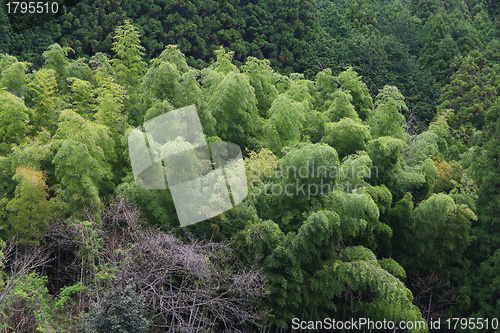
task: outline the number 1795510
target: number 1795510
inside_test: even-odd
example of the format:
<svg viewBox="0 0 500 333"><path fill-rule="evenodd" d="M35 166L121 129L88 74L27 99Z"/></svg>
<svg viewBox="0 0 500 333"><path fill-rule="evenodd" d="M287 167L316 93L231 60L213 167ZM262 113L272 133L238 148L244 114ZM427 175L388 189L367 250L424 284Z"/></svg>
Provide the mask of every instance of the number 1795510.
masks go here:
<svg viewBox="0 0 500 333"><path fill-rule="evenodd" d="M445 320L445 322L449 330L453 329L454 331L458 328L465 329L477 330L481 331L486 330L486 331L493 330L497 330L499 327L499 322L498 318L494 318L490 319L486 318L449 318Z"/></svg>
<svg viewBox="0 0 500 333"><path fill-rule="evenodd" d="M59 4L56 2L16 2L7 2L6 5L8 13L9 14L54 14L58 13L59 9Z"/></svg>

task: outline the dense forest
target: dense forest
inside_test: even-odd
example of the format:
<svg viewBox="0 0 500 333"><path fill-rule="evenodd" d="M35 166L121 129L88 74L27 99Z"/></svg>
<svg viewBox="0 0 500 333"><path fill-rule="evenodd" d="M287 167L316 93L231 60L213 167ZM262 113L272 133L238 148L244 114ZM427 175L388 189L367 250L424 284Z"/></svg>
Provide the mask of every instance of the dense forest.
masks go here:
<svg viewBox="0 0 500 333"><path fill-rule="evenodd" d="M59 18L17 30L3 5L0 16L0 332L295 332L293 320L317 321L332 317L342 322L364 318L395 323L469 318L467 325L457 325L451 332L500 332L500 80L500 3L493 0L255 0L249 1L83 0L70 2ZM181 228L170 189L146 189L138 185L132 171L128 139L133 130L153 118L188 105L195 105L208 143L231 142L242 148L249 193L243 202L219 216ZM189 148L191 143L180 140L156 145L156 153ZM474 328L475 318L488 319L489 327ZM416 327L397 331L428 332L436 330Z"/></svg>

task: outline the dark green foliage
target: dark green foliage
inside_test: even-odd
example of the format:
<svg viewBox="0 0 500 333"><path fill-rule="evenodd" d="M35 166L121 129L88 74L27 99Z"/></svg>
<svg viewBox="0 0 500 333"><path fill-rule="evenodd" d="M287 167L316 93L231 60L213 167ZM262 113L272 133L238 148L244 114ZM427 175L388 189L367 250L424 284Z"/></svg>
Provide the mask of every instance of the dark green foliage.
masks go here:
<svg viewBox="0 0 500 333"><path fill-rule="evenodd" d="M438 9L439 2L436 0L412 0L411 3L411 8L412 10L417 16L425 21L426 20Z"/></svg>
<svg viewBox="0 0 500 333"><path fill-rule="evenodd" d="M145 332L149 325L149 321L144 318L145 312L144 300L135 294L134 285L130 283L122 290L115 290L104 297L99 303L94 306L86 319L84 326L83 332L90 333L140 333Z"/></svg>
<svg viewBox="0 0 500 333"><path fill-rule="evenodd" d="M455 56L460 55L465 55L476 48L478 43L477 32L471 24L471 20L468 16L468 11L464 8L440 8L432 15L426 23L424 30L426 32L425 43L419 59L420 63L430 71L435 77L438 83L442 86L448 82L452 72L451 64Z"/></svg>
<svg viewBox="0 0 500 333"><path fill-rule="evenodd" d="M499 206L498 203L500 196L500 172L499 168L500 146L500 123L499 119L500 111L500 107L497 101L488 113L483 146L477 150L473 156L475 157L472 167L479 188L477 201L479 214L479 222L473 233L477 236L477 243L476 251L471 253L471 257L477 261L484 260L494 252L500 245L500 238L495 231L500 222Z"/></svg>
<svg viewBox="0 0 500 333"><path fill-rule="evenodd" d="M354 28L358 30L365 35L369 35L376 31L375 27L378 23L375 17L373 7L369 0L355 0L349 2L349 6L346 13L346 19L351 23Z"/></svg>
<svg viewBox="0 0 500 333"><path fill-rule="evenodd" d="M411 237L410 232L411 223L410 223L414 208L413 198L410 193L406 193L403 198L393 204L395 205L388 210L386 219L393 232L393 240L390 245L390 249L388 249L389 255L393 256L398 262L402 262L406 256L407 253L412 250L412 246L409 241Z"/></svg>
<svg viewBox="0 0 500 333"><path fill-rule="evenodd" d="M476 276L473 287L475 292L472 294L474 301L472 310L475 311L475 315L495 318L499 315L498 304L498 298L494 296L500 291L500 286L498 282L498 279L500 267L500 250L497 249L493 254L488 257L489 258L480 264L478 273Z"/></svg>
<svg viewBox="0 0 500 333"><path fill-rule="evenodd" d="M2 28L7 30L7 34L0 36L0 40L3 41L4 45L9 45L9 49L4 51L9 54L15 54L21 57L23 61L27 61L32 63L38 67L44 64L44 59L41 54L51 45L61 37L62 30L60 25L55 21L51 21L44 24L19 32L11 32L11 25L2 26ZM4 12L4 5L2 4L0 11Z"/></svg>
<svg viewBox="0 0 500 333"><path fill-rule="evenodd" d="M441 97L441 102L438 108L438 112L442 112L447 109L453 109L453 114L449 119L449 123L453 130L454 136L463 135L462 139L466 142L470 139L473 129L482 130L485 124L486 116L489 112L492 105L496 100L500 83L499 77L495 70L488 66L487 61L479 52L472 52L469 56L465 58L457 72L453 75L450 83L444 87Z"/></svg>
<svg viewBox="0 0 500 333"><path fill-rule="evenodd" d="M41 53L49 45L55 42L72 48L78 56L104 52L111 53L115 37L114 30L127 18L139 26L146 59L156 58L168 44L178 45L190 64L198 68L204 67L214 59L214 51L221 46L234 51L237 63L243 63L247 56L269 59L274 68L287 74L293 71L305 72L310 78L319 70L330 67L336 72L338 67L353 66L364 78L373 95L386 84L397 85L407 98L410 109L416 108L419 121L429 122L433 117L436 91L434 77L443 85L443 73L451 73L449 67L454 54L451 46L454 42L462 55L476 48L479 42L478 31L490 33L484 9L482 18L469 15L468 11L476 15L480 10L452 3L441 5L435 1L422 1L381 3L365 0L351 2L311 1L260 1L241 3L231 0L220 2L192 1L185 5L165 0L157 0L139 3L129 0L117 4L101 0L81 0L58 20L19 33L5 34L6 53L23 55L21 59L42 64ZM445 18L451 40L442 34L431 37L439 15ZM22 49L16 45L22 41L31 47ZM425 69L420 68L415 60L420 57ZM47 32L44 36L37 36L40 29ZM37 43L31 42L32 35L36 36ZM489 4L490 16L494 6ZM38 49L31 51L35 44ZM40 43L42 37L46 42Z"/></svg>
<svg viewBox="0 0 500 333"><path fill-rule="evenodd" d="M260 1L241 3L233 0L219 1L206 1L194 0L185 4L164 0L141 2L126 0L119 3L102 0L82 0L58 20L40 26L48 30L47 38L50 42L40 47L44 48L55 42L68 46L76 51L77 56L93 54L99 52L111 53L113 38L112 33L124 19L128 18L140 27L141 35L145 36L143 44L146 49L146 57L150 59L158 56L166 45L171 44L179 45L181 51L186 54L189 62L197 67L205 67L213 58L213 51L221 45L235 51L237 61L244 62L247 56L270 59L273 65L288 72L310 69L315 60L314 51L321 38L321 31L317 19L317 10L315 2L291 0L285 2L277 1ZM32 48L12 52L15 46L10 43L11 37L25 39L25 45L31 45L26 39L38 31L38 27L18 33L6 34L4 38L5 52L28 55L30 62L34 60L32 54L36 54L36 49Z"/></svg>
<svg viewBox="0 0 500 333"><path fill-rule="evenodd" d="M12 41L12 31L5 8L4 9L4 5L0 10L0 53L6 54L9 53Z"/></svg>

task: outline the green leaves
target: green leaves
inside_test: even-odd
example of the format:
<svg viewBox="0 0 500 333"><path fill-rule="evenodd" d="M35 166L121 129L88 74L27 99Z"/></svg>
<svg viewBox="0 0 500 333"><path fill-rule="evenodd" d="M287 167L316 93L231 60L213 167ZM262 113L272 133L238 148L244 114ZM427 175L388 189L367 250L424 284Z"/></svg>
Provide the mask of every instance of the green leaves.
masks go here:
<svg viewBox="0 0 500 333"><path fill-rule="evenodd" d="M106 125L113 133L119 133L119 127L123 127L126 117L122 112L124 108L124 102L128 96L126 90L118 84L112 78L102 71L97 74L98 89L97 87L97 111L95 115L97 122L100 124ZM87 91L89 94L91 91ZM87 96L87 98L91 96Z"/></svg>
<svg viewBox="0 0 500 333"><path fill-rule="evenodd" d="M336 275L346 287L362 297L362 295L371 294L374 301L368 303L363 297L355 306L365 314L373 318L401 321L408 320L423 320L420 311L412 302L413 297L411 291L406 288L403 283L388 272L374 264L364 260L358 260L356 261L339 264L336 270Z"/></svg>
<svg viewBox="0 0 500 333"><path fill-rule="evenodd" d="M337 3L322 1L322 21L342 37L328 43L331 69L323 68L323 58L311 58L313 43L305 44L316 28L314 2L305 1L245 3L244 10L235 2L152 3L124 0L121 13L153 9L166 19L159 23L136 19L139 29L127 21L117 29L112 46L117 58L111 60L102 52L89 59L68 60L69 49L54 43L44 54L46 66L29 74L27 64L5 55L0 56L0 218L2 238L17 232L27 246L40 242L49 220L77 220L87 211L91 248L86 272L96 269L97 250L109 240L99 236L107 217L97 213L116 193L139 206L141 218L150 226L184 233L179 227L171 193L167 190L146 190L135 183L127 158L125 135L133 128L160 115L189 104L196 104L208 142L225 140L240 145L246 158L249 197L236 208L189 229L195 237L228 242L246 265L255 264L266 274L269 297L257 307L274 311L273 323L284 328L293 317L322 318L336 314L349 318L361 316L399 321L422 319L407 288L417 275L439 271L444 284L461 288L467 280L466 274L450 277L467 265L492 280L498 265L498 203L499 117L496 39L493 34L477 40L468 18L461 21L457 11L466 5L449 2L433 8L433 2L415 1L417 15L427 22L428 35L404 2L370 4L364 0L354 1L340 10ZM142 326L130 296L119 295L93 313L106 331L116 322L122 328L133 322ZM420 52L422 65L443 81L456 68L451 83L443 89L438 113L426 131L416 120L431 118L434 83L430 75L415 64ZM485 294L498 288L479 278L465 287L478 292L469 304L488 313L494 313L495 300ZM169 145L148 141L155 154L193 148L180 139ZM453 57L474 47L476 40L491 47L484 55L473 53L464 57ZM480 6L470 13L477 13L477 29L493 30ZM218 59L202 71L189 66L206 64L215 45L231 45L232 53L222 47L213 52ZM81 287L77 284L63 292L57 309L71 307L69 294ZM93 276L100 283L115 275L106 264ZM305 70L285 76L277 73L270 65L285 64L284 73L297 66ZM196 169L195 156L188 164L178 166L181 173ZM240 267L236 260L218 264L217 269ZM112 239L129 235L116 224ZM147 66L143 61L146 51L156 56ZM181 50L188 49L203 58L186 57ZM321 72L313 76L306 68L317 65ZM141 47L141 33L148 44L155 52ZM242 65L245 54L259 53L259 59L251 57ZM126 254L126 249L111 250L110 256ZM93 46L96 51L107 47L96 39ZM112 28L93 26L96 35ZM344 19L350 20L356 31L349 32ZM158 36L179 44L165 46ZM418 39L422 37L427 41L422 54ZM356 67L337 73L338 69L353 63ZM381 88L375 100L368 90ZM478 206L479 222L472 227ZM398 27L408 27L410 32L398 32ZM118 208L109 218L123 214ZM127 305L135 309L135 314L127 313ZM81 26L83 18L70 23ZM456 12L449 19L447 9ZM267 53L272 60L260 60Z"/></svg>
<svg viewBox="0 0 500 333"><path fill-rule="evenodd" d="M10 231L11 235L18 235L20 244L29 245L37 244L41 241L43 241L44 233L48 226L48 220L51 214L51 209L49 205L46 181L45 175L40 171L34 169L23 167L18 167L13 179L18 182L15 197L8 202L7 209L11 214L10 220L11 227Z"/></svg>
<svg viewBox="0 0 500 333"><path fill-rule="evenodd" d="M68 79L70 86L72 105L75 111L82 116L88 118L93 114L96 106L96 93L95 89L91 83L87 81L72 77Z"/></svg>
<svg viewBox="0 0 500 333"><path fill-rule="evenodd" d="M349 8L347 9L346 18L350 20L353 26L361 32L367 35L371 34L372 32L376 31L375 26L377 25L377 21L375 15L372 4L367 0L354 0L349 3Z"/></svg>
<svg viewBox="0 0 500 333"><path fill-rule="evenodd" d="M442 9L433 15L426 24L426 28L429 32L427 34L424 48L418 61L423 65L428 68L441 84L445 82L451 73L450 64L452 59L457 53L458 46L450 34L450 25L449 18Z"/></svg>
<svg viewBox="0 0 500 333"><path fill-rule="evenodd" d="M350 155L345 159L340 167L339 172L339 183L343 189L350 192L356 188L366 185L366 181L367 181L372 177L372 162L369 156L366 152L362 151L356 154ZM377 176L375 171L373 177Z"/></svg>
<svg viewBox="0 0 500 333"><path fill-rule="evenodd" d="M56 110L56 93L58 88L55 71L51 69L41 69L35 73L33 81L29 83L31 101L34 105L34 114L32 124L36 129L40 129L44 128L48 130L52 133L54 133L56 128L57 115Z"/></svg>
<svg viewBox="0 0 500 333"><path fill-rule="evenodd" d="M301 145L291 148L283 158L278 161L278 172L280 172L280 178L284 179L284 186L288 186L292 188L291 195L295 194L300 195L301 184L307 187L315 187L323 189L323 187L332 188L335 181L338 176L338 171L339 161L337 152L330 146L323 144L301 144ZM322 191L323 194L328 192Z"/></svg>
<svg viewBox="0 0 500 333"><path fill-rule="evenodd" d="M378 264L376 257L372 251L362 246L351 246L353 247L348 247L341 250L339 254L339 259L344 262L355 262L361 260L365 261L373 265L377 266Z"/></svg>
<svg viewBox="0 0 500 333"><path fill-rule="evenodd" d="M337 122L344 118L350 118L354 120L359 120L358 114L356 112L354 107L351 103L353 99L349 92L348 94L342 90L337 90L333 95L334 100L327 112L328 119L332 122Z"/></svg>
<svg viewBox="0 0 500 333"><path fill-rule="evenodd" d="M175 45L168 45L159 57L152 60L151 65L144 77L141 89L147 98L156 99L162 101L166 100L176 108L194 104L200 107L201 101L201 92L199 84L197 80L199 73L194 69L188 66L184 55L179 51Z"/></svg>
<svg viewBox="0 0 500 333"><path fill-rule="evenodd" d="M304 122L305 122L305 109L304 105L291 99L288 95L282 94L274 100L271 107L268 112L269 116L267 127L264 130L265 134L266 146L270 147L276 154L280 154L283 147L291 145L301 142L301 134Z"/></svg>
<svg viewBox="0 0 500 333"><path fill-rule="evenodd" d="M54 158L53 162L55 166L55 174L61 186L56 191L58 197L68 204L67 208L71 211L81 211L84 207L88 207L94 205L99 206L101 203L98 186L100 181L106 176L107 172L90 154L85 145L81 143L70 140L64 140L61 144Z"/></svg>
<svg viewBox="0 0 500 333"><path fill-rule="evenodd" d="M57 315L53 309L54 303L47 287L48 279L46 276L40 276L36 271L18 271L10 277L9 285L13 289L5 290L6 292L0 305L0 317L5 327L15 327L32 331L46 332L61 331L63 330L61 323ZM20 323L19 318L24 319Z"/></svg>
<svg viewBox="0 0 500 333"><path fill-rule="evenodd" d="M372 178L375 185L382 184L390 184L392 179L397 171L399 171L401 167L402 157L402 151L406 144L401 140L391 137L383 136L369 142L368 147L368 153L373 163L378 169L378 174L376 178Z"/></svg>
<svg viewBox="0 0 500 333"><path fill-rule="evenodd" d="M337 77L332 74L332 70L330 68L326 68L324 71L320 71L316 76L314 90L315 90L314 99L314 105L318 110L323 111L327 109L331 104L333 97L333 93L337 90L339 85L339 81Z"/></svg>
<svg viewBox="0 0 500 333"><path fill-rule="evenodd" d="M148 95L155 99L173 101L180 90L179 83L181 75L174 64L157 59L152 59L150 67L144 77L141 89Z"/></svg>
<svg viewBox="0 0 500 333"><path fill-rule="evenodd" d="M350 67L339 75L339 80L341 84L341 88L350 93L353 99L352 103L355 107L359 117L363 120L367 120L370 116L373 108L373 102L366 85L361 79L355 71Z"/></svg>
<svg viewBox="0 0 500 333"><path fill-rule="evenodd" d="M43 53L43 57L45 60L45 67L48 69L53 69L57 75L57 79L62 83L62 86L65 86L65 82L63 80L67 74L66 67L69 63L68 56L69 52L74 52L70 47L61 47L58 43L54 43Z"/></svg>
<svg viewBox="0 0 500 333"><path fill-rule="evenodd" d="M278 94L278 91L274 84L280 76L271 68L269 60L261 60L254 57L248 57L245 65L241 68L243 72L249 76L251 86L254 88L257 101L257 105L259 113L262 117L266 117L267 113Z"/></svg>
<svg viewBox="0 0 500 333"><path fill-rule="evenodd" d="M473 130L482 130L485 124L486 116L497 98L498 91L500 84L500 79L497 73L491 67L487 65L486 59L478 52L473 52L470 56L466 57L463 61L458 71L453 75L450 83L444 87L440 99L441 103L438 107L438 111L441 115L448 109L454 110L454 113L449 116L449 123L453 131L454 136L461 139L466 143L470 140ZM462 131L465 132L461 138L459 133Z"/></svg>
<svg viewBox="0 0 500 333"><path fill-rule="evenodd" d="M405 118L401 112L408 109L404 102L404 98L396 87L392 86L385 86L377 96L376 103L375 102L376 108L374 114L370 119L371 133L375 138L385 136L390 136L399 139L404 139L405 137L404 129L406 126Z"/></svg>
<svg viewBox="0 0 500 333"><path fill-rule="evenodd" d="M412 243L414 247L414 253L418 258L418 264L414 261L413 268L420 267L422 270L431 271L435 269L442 269L447 266L459 261L464 250L470 239L471 227L471 221L476 220L476 215L465 205L456 204L452 198L445 194L434 194L428 199L422 202L415 210L413 215L412 238Z"/></svg>
<svg viewBox="0 0 500 333"><path fill-rule="evenodd" d="M330 193L326 200L325 206L339 215L341 223L342 239L347 240L351 240L359 235L368 227L372 228L378 221L380 214L377 206L370 195L366 193L356 193L358 192L349 193L343 192L341 188Z"/></svg>
<svg viewBox="0 0 500 333"><path fill-rule="evenodd" d="M371 138L369 131L369 127L363 124L358 119L358 121L348 118L344 118L335 123L329 123L325 124L325 135L322 140L322 142L326 143L335 148L339 155L340 160L341 159L348 155L353 154L357 151L364 151L367 147L367 143Z"/></svg>
<svg viewBox="0 0 500 333"><path fill-rule="evenodd" d="M86 319L84 327L84 332L88 333L109 332L134 332L138 333L145 332L149 325L149 321L144 318L145 312L145 308L144 299L135 293L133 284L129 284L122 290L116 290L106 295L102 302L96 305Z"/></svg>
<svg viewBox="0 0 500 333"><path fill-rule="evenodd" d="M498 306L498 300L496 296L500 290L499 276L500 270L500 250L497 249L488 259L481 263L473 283L475 293L473 295L474 300L479 307L479 312L476 314L488 317L495 318L499 315Z"/></svg>
<svg viewBox="0 0 500 333"><path fill-rule="evenodd" d="M17 60L12 63L8 65L1 71L0 82L0 87L4 87L10 92L14 94L19 97L23 97L26 92L26 84L28 80L26 73L30 64L31 63L25 62L18 62Z"/></svg>
<svg viewBox="0 0 500 333"><path fill-rule="evenodd" d="M18 144L23 142L28 131L28 122L29 118L28 114L28 110L24 104L23 100L11 93L0 90L0 155L5 155L9 153L12 144Z"/></svg>
<svg viewBox="0 0 500 333"><path fill-rule="evenodd" d="M114 69L117 74L119 83L125 86L135 87L138 86L141 77L144 73L146 69L146 65L143 59L145 49L140 42L139 28L131 24L130 20L125 20L123 25L119 26L115 31L116 35L113 37L114 41L112 50L117 54L118 58L111 61Z"/></svg>
<svg viewBox="0 0 500 333"><path fill-rule="evenodd" d="M257 101L254 90L251 86L248 76L242 73L230 72L215 88L207 106L208 111L215 119L217 123L217 133L220 138L226 141L232 142L244 147L254 147L255 143L254 139L257 133L260 119L257 107Z"/></svg>
<svg viewBox="0 0 500 333"><path fill-rule="evenodd" d="M113 143L110 138L109 129L102 125L97 124L85 119L71 110L64 110L61 114L59 120L58 128L54 138L56 140L74 140L72 141L83 143L93 157L100 162L108 161L113 158Z"/></svg>
<svg viewBox="0 0 500 333"><path fill-rule="evenodd" d="M293 249L303 269L312 274L317 268L317 263L330 258L335 250L334 246L341 236L340 225L341 222L339 217L335 212L323 210L315 212L311 214L299 229L293 243Z"/></svg>
<svg viewBox="0 0 500 333"><path fill-rule="evenodd" d="M58 141L57 152L53 160L55 167L55 174L61 186L57 187L57 195L68 204L69 209L77 211L89 205L100 205L99 188L104 185L103 181L111 179L111 170L109 162L113 161L115 157L114 153L113 142L110 136L108 128L102 125L94 124L72 111L66 110L61 113L59 127L54 137Z"/></svg>
<svg viewBox="0 0 500 333"><path fill-rule="evenodd" d="M249 226L236 237L236 243L242 247L240 249L242 257L250 263L254 260L261 262L271 254L284 240L285 236L277 224L270 220L266 220Z"/></svg>

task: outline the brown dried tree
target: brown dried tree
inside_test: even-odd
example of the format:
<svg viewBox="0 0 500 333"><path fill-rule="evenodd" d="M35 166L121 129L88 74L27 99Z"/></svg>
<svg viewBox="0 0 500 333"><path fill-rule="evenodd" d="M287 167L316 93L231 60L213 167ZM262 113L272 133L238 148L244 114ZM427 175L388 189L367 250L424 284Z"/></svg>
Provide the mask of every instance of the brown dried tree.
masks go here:
<svg viewBox="0 0 500 333"><path fill-rule="evenodd" d="M78 249L80 260L75 260L73 265L79 265L80 279L89 287L87 296L82 295L82 308L99 304L104 290L123 289L131 279L135 284L137 293L144 298L149 311L148 317L153 328L167 329L172 332L216 331L238 332L247 330L249 325L253 325L265 319L265 313L258 307L260 299L266 295L265 284L261 272L254 267L245 267L239 262L227 243L202 242L186 235L187 241L183 241L171 234L154 229L141 227L138 211L121 197L115 203L99 214L99 221L90 212L87 216L92 223L76 224L71 227L59 226L57 232L53 232L60 244ZM94 235L95 240L84 239L76 235ZM109 276L104 282L102 276ZM92 228L91 232L82 229ZM78 271L73 267L73 273Z"/></svg>

